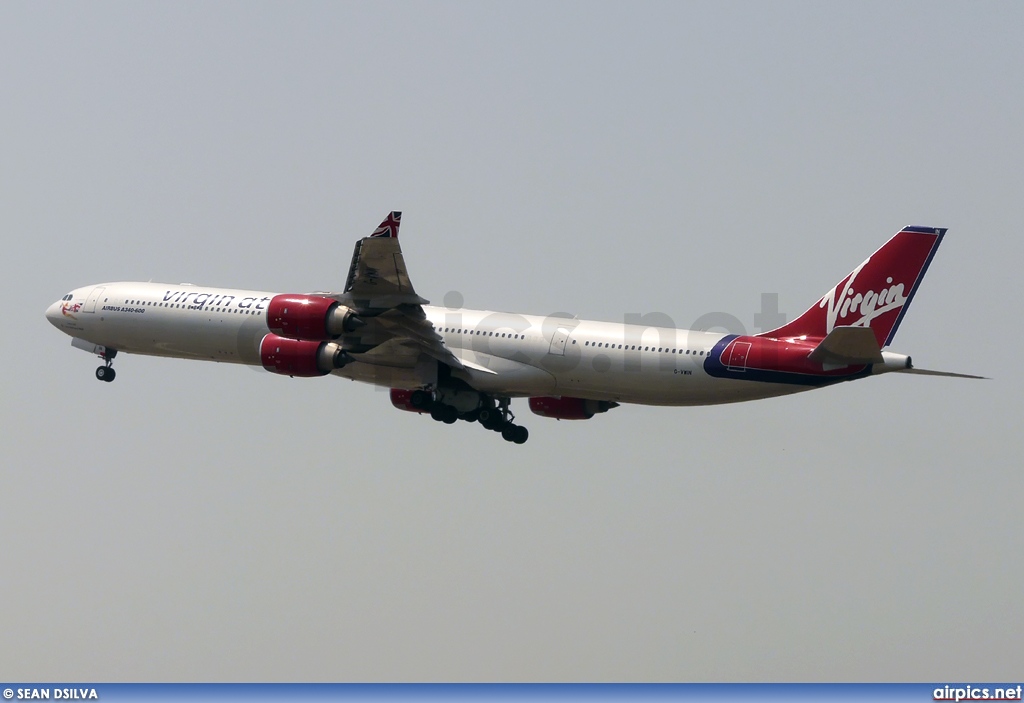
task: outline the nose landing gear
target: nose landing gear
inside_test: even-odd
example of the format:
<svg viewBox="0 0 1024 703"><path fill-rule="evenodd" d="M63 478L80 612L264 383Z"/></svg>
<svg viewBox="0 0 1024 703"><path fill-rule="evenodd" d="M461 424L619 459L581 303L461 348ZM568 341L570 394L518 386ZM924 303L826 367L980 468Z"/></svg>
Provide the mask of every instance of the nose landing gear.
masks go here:
<svg viewBox="0 0 1024 703"><path fill-rule="evenodd" d="M100 356L106 363L96 369L95 375L98 380L106 382L111 382L116 378L116 373L112 366L112 362L117 353L117 350L111 349L105 349Z"/></svg>

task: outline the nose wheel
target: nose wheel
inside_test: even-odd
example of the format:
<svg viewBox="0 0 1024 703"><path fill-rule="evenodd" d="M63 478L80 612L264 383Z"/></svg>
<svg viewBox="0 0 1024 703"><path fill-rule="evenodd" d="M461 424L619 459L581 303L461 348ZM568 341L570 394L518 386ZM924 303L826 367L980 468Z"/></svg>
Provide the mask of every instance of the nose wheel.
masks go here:
<svg viewBox="0 0 1024 703"><path fill-rule="evenodd" d="M112 366L112 362L118 351L111 349L107 349L99 356L105 361L104 365L97 368L95 374L96 378L101 381L107 382L111 382L116 378L116 373Z"/></svg>

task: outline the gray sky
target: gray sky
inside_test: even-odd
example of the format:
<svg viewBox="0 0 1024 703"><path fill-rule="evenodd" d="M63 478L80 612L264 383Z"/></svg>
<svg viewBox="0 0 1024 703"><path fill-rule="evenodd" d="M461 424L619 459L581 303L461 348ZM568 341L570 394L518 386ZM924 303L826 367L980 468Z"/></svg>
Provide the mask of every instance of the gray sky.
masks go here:
<svg viewBox="0 0 1024 703"><path fill-rule="evenodd" d="M1024 90L1021 3L5 3L0 4L0 270L8 330L0 412L0 680L713 680L1001 680L1018 676L1024 643L1020 291ZM514 403L532 438L518 447L465 422L451 427L393 409L385 392L334 378L293 380L242 367L122 355L116 384L96 383L95 362L45 322L44 309L73 287L109 280L185 281L288 292L341 287L353 245L393 209L403 209L403 247L417 291L436 302L456 290L470 307L622 320L627 313L664 312L684 328L708 312L730 312L752 330L762 292L779 293L780 309L794 317L905 224L951 228L892 347L924 367L992 375L987 383L893 375L779 399L710 408L622 407L587 422L555 422Z"/></svg>

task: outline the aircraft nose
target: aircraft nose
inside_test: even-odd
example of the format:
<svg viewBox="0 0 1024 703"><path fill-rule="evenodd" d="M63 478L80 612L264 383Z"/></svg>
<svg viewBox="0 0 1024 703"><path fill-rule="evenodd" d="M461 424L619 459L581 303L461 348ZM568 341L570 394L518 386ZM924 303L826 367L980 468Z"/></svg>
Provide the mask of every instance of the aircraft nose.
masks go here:
<svg viewBox="0 0 1024 703"><path fill-rule="evenodd" d="M50 305L47 309L45 314L48 321L55 326L59 327L59 323L62 315L61 310L62 301L57 301Z"/></svg>

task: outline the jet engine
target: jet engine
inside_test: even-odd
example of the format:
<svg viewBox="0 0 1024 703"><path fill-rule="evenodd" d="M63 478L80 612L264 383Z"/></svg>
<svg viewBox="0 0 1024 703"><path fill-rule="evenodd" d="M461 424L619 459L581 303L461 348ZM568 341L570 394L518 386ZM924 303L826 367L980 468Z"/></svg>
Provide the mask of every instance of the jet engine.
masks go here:
<svg viewBox="0 0 1024 703"><path fill-rule="evenodd" d="M337 343L292 339L268 333L260 342L260 356L263 367L269 372L296 377L314 377L326 375L333 370L341 368L353 360Z"/></svg>
<svg viewBox="0 0 1024 703"><path fill-rule="evenodd" d="M318 341L330 341L365 324L350 308L342 305L332 298L314 295L292 294L279 294L271 299L267 308L267 324L270 331L278 336L296 339Z"/></svg>
<svg viewBox="0 0 1024 703"><path fill-rule="evenodd" d="M421 390L407 390L392 388L390 391L390 398L392 403L396 408L407 411L421 413L429 413L431 402L429 394Z"/></svg>
<svg viewBox="0 0 1024 703"><path fill-rule="evenodd" d="M606 412L619 404L614 402L593 400L571 397L530 397L529 402L529 407L532 412L541 416L558 419L575 420L591 419L594 414Z"/></svg>

